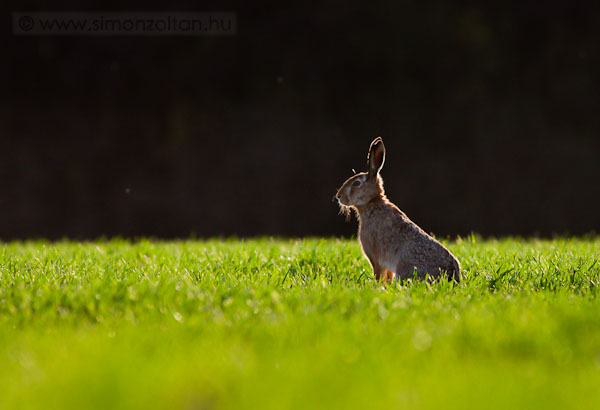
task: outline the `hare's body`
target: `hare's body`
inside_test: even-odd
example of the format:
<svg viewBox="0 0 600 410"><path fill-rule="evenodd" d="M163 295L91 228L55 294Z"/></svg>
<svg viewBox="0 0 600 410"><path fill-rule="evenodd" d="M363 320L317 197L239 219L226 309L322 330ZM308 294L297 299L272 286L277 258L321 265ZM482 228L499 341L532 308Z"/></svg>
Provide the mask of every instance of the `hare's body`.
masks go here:
<svg viewBox="0 0 600 410"><path fill-rule="evenodd" d="M385 159L385 149L379 137L371 144L368 172L358 174L348 179L338 191L336 197L345 212L350 207L356 211L359 222L358 237L364 253L371 264L376 279L391 280L395 277L403 279L410 278L416 273L418 277L423 278L427 275L438 279L443 273L451 280L460 281L460 266L458 260L441 244L415 224L397 207L386 198L383 188L383 181L379 173Z"/></svg>
<svg viewBox="0 0 600 410"><path fill-rule="evenodd" d="M392 279L394 273L397 278L404 279L412 277L416 271L418 277L423 278L428 274L433 277L439 277L441 273L446 273L449 279L460 281L460 269L458 261L446 248L411 221L406 215L387 199L383 198L364 207L357 208L359 221L358 237L364 253L371 263L376 278Z"/></svg>

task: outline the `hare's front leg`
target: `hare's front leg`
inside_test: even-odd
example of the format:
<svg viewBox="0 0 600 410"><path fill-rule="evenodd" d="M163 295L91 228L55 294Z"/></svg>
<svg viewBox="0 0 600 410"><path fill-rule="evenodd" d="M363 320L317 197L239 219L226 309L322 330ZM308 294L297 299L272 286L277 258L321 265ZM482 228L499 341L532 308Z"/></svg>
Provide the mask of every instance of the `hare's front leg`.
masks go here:
<svg viewBox="0 0 600 410"><path fill-rule="evenodd" d="M390 270L383 268L378 265L374 263L373 264L373 269L374 277L375 277L377 281L383 281L384 283L391 282L392 282L394 278L394 274Z"/></svg>
<svg viewBox="0 0 600 410"><path fill-rule="evenodd" d="M383 280L383 282L388 283L390 283L394 281L394 273L391 271L386 269L384 273Z"/></svg>
<svg viewBox="0 0 600 410"><path fill-rule="evenodd" d="M374 262L372 262L373 273L376 280L379 281L386 273L386 269L383 268Z"/></svg>

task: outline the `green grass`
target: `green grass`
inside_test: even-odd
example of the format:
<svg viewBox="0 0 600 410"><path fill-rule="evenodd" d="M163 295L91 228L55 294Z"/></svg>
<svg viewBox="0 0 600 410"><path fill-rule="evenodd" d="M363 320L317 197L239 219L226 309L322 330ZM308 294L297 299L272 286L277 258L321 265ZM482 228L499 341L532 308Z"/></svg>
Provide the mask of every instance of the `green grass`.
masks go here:
<svg viewBox="0 0 600 410"><path fill-rule="evenodd" d="M462 263L463 281L458 287L446 282L396 284L384 287L375 282L355 240L284 240L151 242L33 242L0 244L0 408L79 409L321 409L382 408L465 409L600 408L600 239L519 240L483 241L474 237L446 243Z"/></svg>

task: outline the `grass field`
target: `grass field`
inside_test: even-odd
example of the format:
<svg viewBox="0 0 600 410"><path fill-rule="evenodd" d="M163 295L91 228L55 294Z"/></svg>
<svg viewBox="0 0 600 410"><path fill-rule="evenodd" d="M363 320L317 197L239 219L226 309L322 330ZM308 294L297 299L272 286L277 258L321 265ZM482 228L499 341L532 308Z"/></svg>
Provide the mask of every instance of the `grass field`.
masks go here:
<svg viewBox="0 0 600 410"><path fill-rule="evenodd" d="M447 282L394 284L384 287L375 282L355 240L249 240L160 242L146 241L55 242L0 243L0 409L36 408L41 409L353 409L380 408L467 409L600 408L600 239L515 240L483 241L473 237L445 243L461 261L464 281L456 287Z"/></svg>

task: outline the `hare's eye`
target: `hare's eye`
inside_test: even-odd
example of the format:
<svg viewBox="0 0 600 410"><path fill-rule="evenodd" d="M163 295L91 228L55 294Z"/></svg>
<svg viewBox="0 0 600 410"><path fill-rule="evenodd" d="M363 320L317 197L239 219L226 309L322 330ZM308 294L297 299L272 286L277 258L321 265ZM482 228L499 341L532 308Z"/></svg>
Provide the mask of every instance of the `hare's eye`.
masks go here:
<svg viewBox="0 0 600 410"><path fill-rule="evenodd" d="M361 181L359 180L355 180L352 184L353 187L359 187L361 185Z"/></svg>

